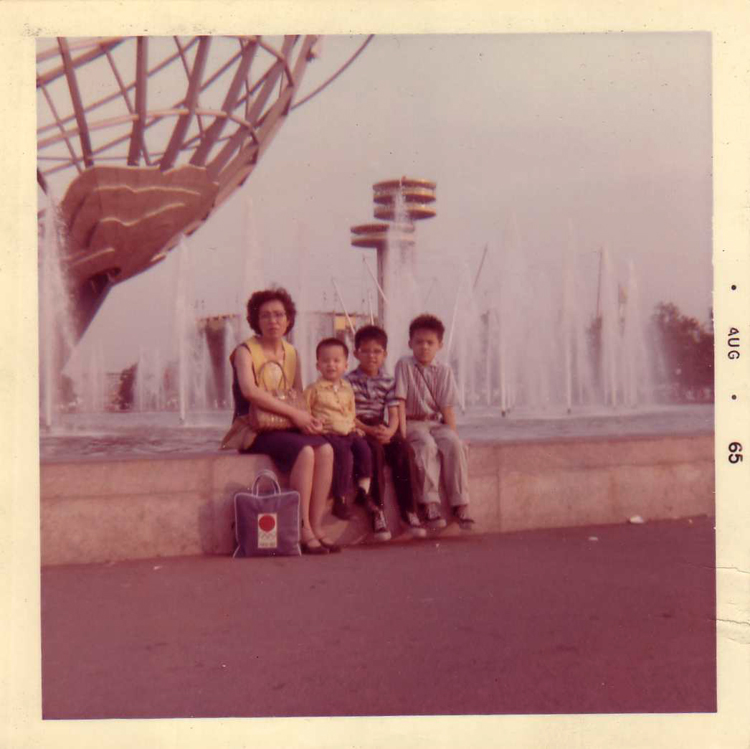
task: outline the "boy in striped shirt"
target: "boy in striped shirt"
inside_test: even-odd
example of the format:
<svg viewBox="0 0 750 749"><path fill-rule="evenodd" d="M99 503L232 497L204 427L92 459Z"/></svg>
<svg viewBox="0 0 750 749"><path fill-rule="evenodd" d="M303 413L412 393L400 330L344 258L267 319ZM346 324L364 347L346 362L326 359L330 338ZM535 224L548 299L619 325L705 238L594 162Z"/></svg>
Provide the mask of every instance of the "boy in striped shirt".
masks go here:
<svg viewBox="0 0 750 749"><path fill-rule="evenodd" d="M395 395L399 400L399 424L402 435L414 449L426 524L431 529L443 528L447 524L440 512L441 501L439 491L441 470L454 517L462 529L469 530L475 522L469 515L468 464L466 450L457 433L454 407L457 401L457 390L453 373L448 365L434 360L443 343L444 325L437 317L425 314L414 318L409 327L409 345L413 355L399 359L395 371Z"/></svg>
<svg viewBox="0 0 750 749"><path fill-rule="evenodd" d="M355 333L355 356L360 363L358 368L347 374L346 378L355 392L356 425L364 433L372 454L373 474L371 493L366 497L361 491L357 498L366 504L372 516L373 530L376 539L386 541L391 538L384 512L384 497L385 487L384 470L387 463L391 468L395 491L402 518L411 534L416 537L425 537L426 533L418 518L414 496L416 478L413 451L398 431L398 402L394 394L394 378L385 372L383 366L387 353L387 333L376 325L367 325Z"/></svg>

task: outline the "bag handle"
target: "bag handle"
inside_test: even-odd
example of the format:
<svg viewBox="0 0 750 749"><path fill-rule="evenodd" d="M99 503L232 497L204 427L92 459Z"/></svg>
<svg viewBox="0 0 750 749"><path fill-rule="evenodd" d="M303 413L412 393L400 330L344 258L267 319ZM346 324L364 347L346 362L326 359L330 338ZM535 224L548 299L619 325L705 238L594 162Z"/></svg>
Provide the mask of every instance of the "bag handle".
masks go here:
<svg viewBox="0 0 750 749"><path fill-rule="evenodd" d="M289 388L286 373L282 364L277 361L269 359L265 360L256 373L254 363L252 368L256 386L261 387L260 383L261 381L261 374L263 370L267 365L272 364L276 365L281 371L282 377L279 384L281 386L277 389L288 390ZM242 345L251 355L251 361L252 359L252 352L247 342L243 342Z"/></svg>
<svg viewBox="0 0 750 749"><path fill-rule="evenodd" d="M256 379L256 383L260 388L261 373L265 367L272 364L277 366L281 371L281 378L278 389L281 390L289 390L286 374L283 367L279 362L272 360L268 360L263 363L255 375Z"/></svg>
<svg viewBox="0 0 750 749"><path fill-rule="evenodd" d="M256 476L251 489L252 494L260 496L258 489L260 482L264 479L268 480L273 484L274 491L268 494L278 494L282 492L276 476L273 471L266 469L261 469Z"/></svg>

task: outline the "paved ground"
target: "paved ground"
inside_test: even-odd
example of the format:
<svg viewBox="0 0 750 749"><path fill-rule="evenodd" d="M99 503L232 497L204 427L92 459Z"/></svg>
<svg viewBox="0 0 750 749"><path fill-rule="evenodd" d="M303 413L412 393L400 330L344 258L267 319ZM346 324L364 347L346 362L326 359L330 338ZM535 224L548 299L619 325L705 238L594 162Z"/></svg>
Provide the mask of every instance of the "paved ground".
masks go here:
<svg viewBox="0 0 750 749"><path fill-rule="evenodd" d="M102 565L51 567L42 572L43 712L46 719L63 718L576 713L715 711L716 707L714 548L713 520L702 519L427 540L386 546L353 548L335 556L273 559L173 558Z"/></svg>

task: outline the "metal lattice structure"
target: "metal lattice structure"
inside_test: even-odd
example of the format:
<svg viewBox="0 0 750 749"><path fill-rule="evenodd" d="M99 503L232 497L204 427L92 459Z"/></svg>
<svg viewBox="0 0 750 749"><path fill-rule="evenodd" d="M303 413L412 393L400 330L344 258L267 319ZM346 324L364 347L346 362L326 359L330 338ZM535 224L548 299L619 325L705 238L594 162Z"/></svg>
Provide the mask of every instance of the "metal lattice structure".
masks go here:
<svg viewBox="0 0 750 749"><path fill-rule="evenodd" d="M291 36L272 38L256 36L228 37L123 37L40 40L37 53L38 147L37 179L42 189L63 196L59 208L68 238L64 253L64 263L76 314L76 335L81 336L112 286L160 262L184 234L191 234L247 179L289 113L308 64L315 56L316 36Z"/></svg>

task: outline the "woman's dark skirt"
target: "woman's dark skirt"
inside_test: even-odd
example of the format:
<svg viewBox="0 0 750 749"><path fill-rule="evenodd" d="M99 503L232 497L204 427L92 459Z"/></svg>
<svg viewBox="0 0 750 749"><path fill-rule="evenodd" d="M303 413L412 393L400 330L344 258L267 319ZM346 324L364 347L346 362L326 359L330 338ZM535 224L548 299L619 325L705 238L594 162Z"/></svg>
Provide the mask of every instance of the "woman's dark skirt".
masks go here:
<svg viewBox="0 0 750 749"><path fill-rule="evenodd" d="M306 446L318 447L327 443L323 437L312 435L307 435L297 431L287 430L275 430L259 433L250 448L244 452L252 454L266 454L273 460L279 470L284 473L290 473L301 450Z"/></svg>

